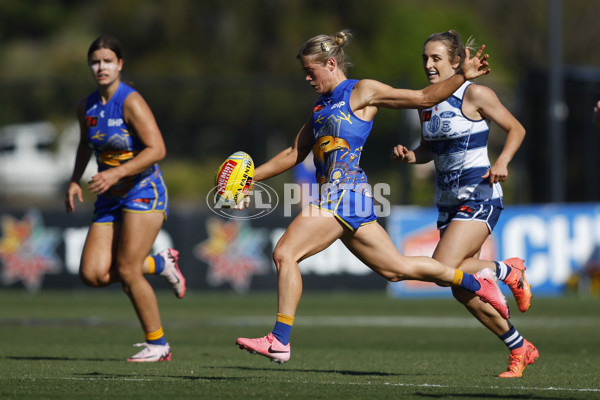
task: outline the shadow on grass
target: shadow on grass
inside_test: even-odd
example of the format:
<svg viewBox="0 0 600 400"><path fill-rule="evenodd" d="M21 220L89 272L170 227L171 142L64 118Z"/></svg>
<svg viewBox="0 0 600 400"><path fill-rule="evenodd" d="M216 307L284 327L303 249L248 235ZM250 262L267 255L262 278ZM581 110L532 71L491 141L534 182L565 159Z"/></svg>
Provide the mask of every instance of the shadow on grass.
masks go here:
<svg viewBox="0 0 600 400"><path fill-rule="evenodd" d="M286 373L292 372L305 373L317 373L336 374L348 376L377 376L381 377L392 376L406 376L410 374L393 373L373 371L365 371L343 370L312 369L297 369L283 368L279 369L275 368L267 368L245 367L205 367L208 368L231 369L253 371L285 372Z"/></svg>
<svg viewBox="0 0 600 400"><path fill-rule="evenodd" d="M213 381L217 382L222 381L243 381L254 378L249 377L215 376L209 376L171 375L139 374L139 372L134 374L120 374L108 373L93 372L89 373L74 373L73 375L83 379L87 378L91 380L96 379L113 380L113 379L136 380L143 380L162 379L166 378L193 381ZM279 371L270 369L235 367L213 367L216 369L229 369L257 371L296 372L306 373L306 372L347 375L352 376L397 376L401 374L394 374L379 372L346 371L342 370L321 370L299 369L288 369Z"/></svg>
<svg viewBox="0 0 600 400"><path fill-rule="evenodd" d="M162 375L146 374L140 375L139 373L133 374L111 374L105 373L94 372L90 373L76 373L73 375L82 378L111 380L116 379L121 379L142 380L154 378L161 379L167 378L194 381L202 380L215 381L225 381L244 380L247 378L241 377L239 378L235 377L226 377L204 376L167 375Z"/></svg>
<svg viewBox="0 0 600 400"><path fill-rule="evenodd" d="M265 368L234 366L205 366L201 368L212 369L226 369L242 371L252 371L256 372L260 371L280 373L305 373L328 374L335 374L344 376L389 377L412 376L421 376L425 374L394 373L378 371L364 371L336 369L324 369L280 368ZM120 358L100 358L78 357L29 356L0 356L0 360L35 361L76 361L99 362L115 361L120 362L125 361ZM104 379L127 378L142 378L137 374L108 374L95 372L89 373L75 373L74 376ZM210 380L215 381L238 380L243 380L247 378L203 376L171 376L160 375L160 377L166 377L175 379L194 380ZM152 378L154 375L146 375L144 377Z"/></svg>
<svg viewBox="0 0 600 400"><path fill-rule="evenodd" d="M73 357L63 357L41 356L0 356L0 360L4 359L9 360L15 360L48 361L123 361L123 359L117 358L95 358Z"/></svg>

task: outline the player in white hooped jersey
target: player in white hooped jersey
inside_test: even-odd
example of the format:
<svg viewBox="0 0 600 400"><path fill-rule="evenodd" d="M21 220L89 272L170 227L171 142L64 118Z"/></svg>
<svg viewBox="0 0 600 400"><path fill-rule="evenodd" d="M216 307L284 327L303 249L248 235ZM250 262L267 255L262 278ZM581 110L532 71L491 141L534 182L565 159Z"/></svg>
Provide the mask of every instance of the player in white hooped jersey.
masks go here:
<svg viewBox="0 0 600 400"><path fill-rule="evenodd" d="M439 208L441 217L437 224L441 230L448 225L449 221L445 216L456 211L456 208L468 203L475 203L487 202L493 207L502 208L502 191L499 181L490 185L490 178L482 178L491 167L487 151L487 146L489 131L489 124L485 119L473 120L465 116L462 112L462 105L465 92L472 82L465 82L449 99L433 107L420 111L422 126L422 137L431 153L435 164L436 174L436 204Z"/></svg>
<svg viewBox="0 0 600 400"><path fill-rule="evenodd" d="M451 97L433 107L419 110L422 127L421 144L412 151L402 145L394 147L392 157L399 162L421 164L434 160L436 173L436 202L439 212L437 225L440 232L440 240L432 257L446 265L470 272L475 268L481 268L482 262L479 258L483 244L490 235L504 206L500 182L505 181L508 175L508 165L524 139L525 130L515 117L502 105L493 91L484 86L466 82ZM520 378L525 367L539 357L539 351L519 333L509 320L505 320L494 310L459 288L452 288L454 296L483 324L503 341L510 351L508 370L498 376L505 378ZM457 31L448 31L431 35L425 42L422 56L425 73L432 84L445 80L459 72L465 55L465 47ZM531 289L526 279L524 261L516 257L501 261L495 261L496 277L508 285L513 293L520 311L525 312L530 307ZM489 161L487 147L489 128L489 120L507 132L504 148L492 166Z"/></svg>

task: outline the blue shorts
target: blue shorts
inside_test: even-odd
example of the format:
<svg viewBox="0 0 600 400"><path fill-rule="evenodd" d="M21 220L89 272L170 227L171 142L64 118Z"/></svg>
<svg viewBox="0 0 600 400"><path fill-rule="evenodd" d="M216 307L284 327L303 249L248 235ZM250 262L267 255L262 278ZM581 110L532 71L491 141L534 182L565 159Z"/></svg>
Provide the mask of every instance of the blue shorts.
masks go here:
<svg viewBox="0 0 600 400"><path fill-rule="evenodd" d="M311 206L327 211L332 212L339 221L345 226L353 231L357 229L361 226L376 221L377 217L375 211L373 199L369 193L364 191L359 192L349 189L330 190L312 202Z"/></svg>
<svg viewBox="0 0 600 400"><path fill-rule="evenodd" d="M143 173L131 179L120 182L104 194L99 195L94 205L94 214L92 222L99 224L109 224L122 221L122 212L143 213L163 212L166 220L168 213L169 204L167 189L161 172L157 165L151 169L150 173Z"/></svg>
<svg viewBox="0 0 600 400"><path fill-rule="evenodd" d="M490 232L491 233L497 223L503 208L497 205L490 203L474 203L470 204L466 203L455 207L439 208L439 212L437 224L437 228L440 230L447 228L451 221L455 220L470 221L480 221L486 223Z"/></svg>

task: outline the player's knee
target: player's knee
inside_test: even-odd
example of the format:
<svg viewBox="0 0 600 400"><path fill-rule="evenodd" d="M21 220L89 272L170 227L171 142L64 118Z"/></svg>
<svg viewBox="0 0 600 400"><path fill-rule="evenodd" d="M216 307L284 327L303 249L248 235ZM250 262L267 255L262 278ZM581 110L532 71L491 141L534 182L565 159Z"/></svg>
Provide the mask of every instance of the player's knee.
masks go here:
<svg viewBox="0 0 600 400"><path fill-rule="evenodd" d="M96 280L92 277L90 277L85 274L80 272L79 277L80 275L80 279L84 285L91 287L99 287L97 280Z"/></svg>
<svg viewBox="0 0 600 400"><path fill-rule="evenodd" d="M86 286L95 287L104 287L110 283L110 278L108 274L99 274L81 267L79 275L81 280Z"/></svg>
<svg viewBox="0 0 600 400"><path fill-rule="evenodd" d="M272 256L273 260L278 271L282 268L282 266L294 264L293 263L298 260L295 260L293 255L287 250L284 247L276 246Z"/></svg>
<svg viewBox="0 0 600 400"><path fill-rule="evenodd" d="M277 247L276 247L274 251L273 250L272 258L275 265L278 271L280 270L281 265L285 263L286 257L286 253Z"/></svg>
<svg viewBox="0 0 600 400"><path fill-rule="evenodd" d="M128 264L117 264L117 270L121 279L122 283L127 286L132 282L138 279L143 278L143 273L142 275L140 267L139 271L133 268Z"/></svg>

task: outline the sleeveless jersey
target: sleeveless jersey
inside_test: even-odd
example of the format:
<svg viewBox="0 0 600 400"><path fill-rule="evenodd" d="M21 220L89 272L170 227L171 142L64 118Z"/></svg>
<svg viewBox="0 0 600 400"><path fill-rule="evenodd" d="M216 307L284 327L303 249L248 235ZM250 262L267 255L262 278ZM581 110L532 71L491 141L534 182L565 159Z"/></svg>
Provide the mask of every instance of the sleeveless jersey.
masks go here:
<svg viewBox="0 0 600 400"><path fill-rule="evenodd" d="M136 90L123 83L120 84L115 93L107 103L103 104L98 91L93 92L87 97L85 111L85 120L87 128L87 142L94 151L99 171L118 166L134 158L145 146L125 123L123 113L123 105L127 96ZM98 197L100 201L107 201L115 197L123 197L135 188L136 194L139 198L144 198L144 190L149 190L153 197L155 191L151 181L162 181L162 175L159 168L156 164L138 174L123 178L106 192Z"/></svg>
<svg viewBox="0 0 600 400"><path fill-rule="evenodd" d="M486 120L471 120L462 114L462 105L465 91L472 82L465 82L450 98L432 108L421 110L422 130L423 136L433 154L436 171L436 203L438 208L451 207L467 202L488 202L498 207L503 208L503 194L499 182L489 187L489 179L481 178L490 167L487 151L487 144L489 133L489 125Z"/></svg>
<svg viewBox="0 0 600 400"><path fill-rule="evenodd" d="M360 158L365 142L371 131L373 122L359 119L350 108L350 96L355 85L358 81L349 79L342 82L329 94L320 96L315 104L312 117L313 141L313 151L317 182L320 186L324 184L335 185L341 189L347 189L361 191L367 186L367 179L366 175L359 165Z"/></svg>

